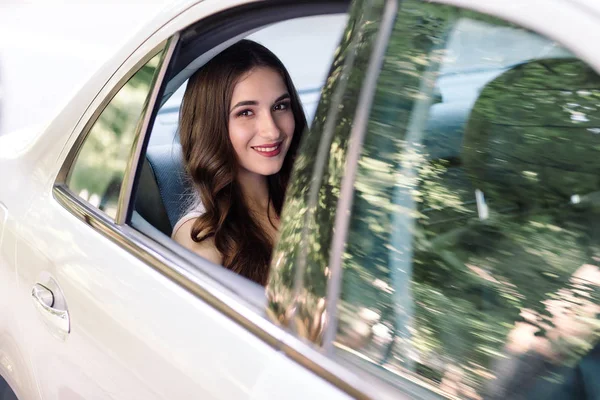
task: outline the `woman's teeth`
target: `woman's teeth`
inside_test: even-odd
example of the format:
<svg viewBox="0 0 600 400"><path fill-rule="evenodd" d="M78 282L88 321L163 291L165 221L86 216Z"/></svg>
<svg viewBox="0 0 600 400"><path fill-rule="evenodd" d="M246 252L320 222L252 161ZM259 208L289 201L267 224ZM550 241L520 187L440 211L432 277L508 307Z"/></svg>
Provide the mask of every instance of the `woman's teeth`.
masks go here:
<svg viewBox="0 0 600 400"><path fill-rule="evenodd" d="M270 147L254 147L257 151L268 152L270 152L275 150L280 146L278 145Z"/></svg>

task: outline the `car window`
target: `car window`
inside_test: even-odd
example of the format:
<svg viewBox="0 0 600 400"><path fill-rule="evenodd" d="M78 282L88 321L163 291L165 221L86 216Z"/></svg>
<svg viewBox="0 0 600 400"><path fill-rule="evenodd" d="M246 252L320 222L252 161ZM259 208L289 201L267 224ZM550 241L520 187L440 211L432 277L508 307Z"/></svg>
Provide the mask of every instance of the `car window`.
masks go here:
<svg viewBox="0 0 600 400"><path fill-rule="evenodd" d="M403 1L386 52L378 82L359 161L343 264L343 277L334 354L402 387L413 381L443 393L470 399L493 398L587 398L584 393L598 393L597 372L600 368L599 322L600 252L600 77L586 64L554 42L522 28L475 12L413 0Z"/></svg>
<svg viewBox="0 0 600 400"><path fill-rule="evenodd" d="M154 56L132 76L111 100L90 129L76 158L67 176L67 185L71 191L112 217L116 216L119 194L132 149L135 136L138 132L146 103L150 93L158 68L162 52Z"/></svg>

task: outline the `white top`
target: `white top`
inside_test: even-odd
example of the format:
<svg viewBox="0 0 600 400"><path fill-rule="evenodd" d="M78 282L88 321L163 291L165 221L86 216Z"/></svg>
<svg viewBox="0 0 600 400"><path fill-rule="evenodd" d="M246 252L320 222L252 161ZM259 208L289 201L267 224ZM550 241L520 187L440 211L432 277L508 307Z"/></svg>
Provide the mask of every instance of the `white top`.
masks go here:
<svg viewBox="0 0 600 400"><path fill-rule="evenodd" d="M203 214L205 213L205 209L201 203L200 204L196 206L193 210L184 215L183 217L178 220L173 229L172 233L171 238L174 238L177 232L181 227L182 225L191 220L199 217Z"/></svg>

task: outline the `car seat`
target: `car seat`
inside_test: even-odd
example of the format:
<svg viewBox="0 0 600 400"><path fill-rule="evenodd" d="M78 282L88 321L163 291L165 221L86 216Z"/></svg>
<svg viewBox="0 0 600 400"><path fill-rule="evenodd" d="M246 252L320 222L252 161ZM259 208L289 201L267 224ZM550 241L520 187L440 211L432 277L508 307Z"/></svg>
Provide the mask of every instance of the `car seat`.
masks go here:
<svg viewBox="0 0 600 400"><path fill-rule="evenodd" d="M142 167L135 202L135 209L146 221L166 235L170 236L174 226L184 213L191 202L191 185L183 166L180 144L170 145L149 146Z"/></svg>

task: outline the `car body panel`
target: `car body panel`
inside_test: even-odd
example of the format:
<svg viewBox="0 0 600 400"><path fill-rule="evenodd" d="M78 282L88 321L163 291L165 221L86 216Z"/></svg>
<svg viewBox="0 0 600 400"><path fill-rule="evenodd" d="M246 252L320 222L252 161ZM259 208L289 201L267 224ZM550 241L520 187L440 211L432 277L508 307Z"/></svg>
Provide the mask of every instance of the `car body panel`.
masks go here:
<svg viewBox="0 0 600 400"><path fill-rule="evenodd" d="M580 5L590 11L594 13L598 16L600 16L600 5L597 1L593 0L575 0L572 2Z"/></svg>
<svg viewBox="0 0 600 400"><path fill-rule="evenodd" d="M8 223L10 217L7 208L0 202L0 290L2 294L0 298L0 344L0 373L19 398L38 397L38 392L35 378L32 373L31 366L23 350L22 333L16 298L19 292L16 280L15 259L15 236L11 230L14 225Z"/></svg>
<svg viewBox="0 0 600 400"><path fill-rule="evenodd" d="M201 397L226 399L243 397L248 394L275 353L272 348L176 285L73 216L50 198L42 196L34 204L28 218L32 225L21 225L17 257L20 287L26 288L34 286L42 272L47 271L59 282L67 302L72 322L71 332L65 341L50 334L30 300L29 290L20 290L18 303L29 306L20 312L24 338L42 393L49 398L124 398L183 398L191 392Z"/></svg>
<svg viewBox="0 0 600 400"><path fill-rule="evenodd" d="M11 216L3 223L2 259L0 265L7 294L11 304L2 308L0 319L7 330L1 345L10 368L1 369L19 397L25 399L166 399L195 397L221 399L244 398L289 398L288 391L295 386L298 398L302 397L302 382L315 381L312 374L292 361L270 345L173 282L72 214L56 201L52 192L55 179L68 152L88 121L107 96L150 51L182 28L208 15L249 1L180 2L150 24L96 74L47 128L9 134L0 138L1 179L4 183L1 196ZM71 333L62 336L48 326L34 305L31 295L32 286L49 278L58 283L66 301L71 321ZM326 398L344 398L343 393L323 380L319 392L329 392ZM270 380L288 376L295 378L286 385L271 384ZM29 374L27 378L9 373L10 369Z"/></svg>

